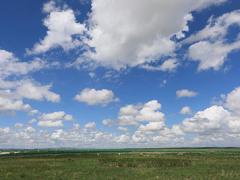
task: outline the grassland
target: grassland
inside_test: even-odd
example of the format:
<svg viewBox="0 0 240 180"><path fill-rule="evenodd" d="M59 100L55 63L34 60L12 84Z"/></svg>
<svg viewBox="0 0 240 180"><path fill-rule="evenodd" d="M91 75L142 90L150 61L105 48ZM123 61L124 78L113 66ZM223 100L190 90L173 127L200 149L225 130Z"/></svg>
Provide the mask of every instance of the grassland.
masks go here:
<svg viewBox="0 0 240 180"><path fill-rule="evenodd" d="M50 179L54 180L79 179L83 180L86 179L139 179L162 179L166 180L171 179L195 179L199 180L212 179L224 179L228 180L233 179L240 180L240 149L213 149L140 149L110 150L91 150L85 151L71 150L61 150L21 151L0 156L0 180L11 179L17 180L20 179L27 179L32 180L37 179L41 180Z"/></svg>

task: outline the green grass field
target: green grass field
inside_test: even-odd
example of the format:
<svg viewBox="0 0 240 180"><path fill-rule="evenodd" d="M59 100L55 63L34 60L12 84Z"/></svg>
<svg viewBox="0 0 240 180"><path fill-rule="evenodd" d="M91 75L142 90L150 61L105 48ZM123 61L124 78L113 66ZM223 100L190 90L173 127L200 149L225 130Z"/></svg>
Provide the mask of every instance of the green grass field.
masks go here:
<svg viewBox="0 0 240 180"><path fill-rule="evenodd" d="M105 150L101 151L46 151L27 151L12 155L13 154L0 156L0 180L11 179L27 179L32 180L37 179L41 180L56 179L58 180L63 179L104 179L102 180L111 179L178 179L195 179L199 180L214 179L227 179L225 180L233 179L240 180L240 149L141 149L143 150L136 149L134 150L117 150L109 151Z"/></svg>

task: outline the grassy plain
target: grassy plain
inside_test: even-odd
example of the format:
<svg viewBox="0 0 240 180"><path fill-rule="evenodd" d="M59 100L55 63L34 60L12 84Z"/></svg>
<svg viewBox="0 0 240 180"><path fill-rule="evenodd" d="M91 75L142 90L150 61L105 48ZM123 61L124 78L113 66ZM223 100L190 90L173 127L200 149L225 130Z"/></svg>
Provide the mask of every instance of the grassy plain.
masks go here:
<svg viewBox="0 0 240 180"><path fill-rule="evenodd" d="M65 180L78 179L82 180L87 179L99 180L114 179L161 179L165 180L172 179L176 180L187 179L205 180L208 179L224 179L229 180L233 179L238 180L240 179L240 149L235 148L231 149L213 149L136 149L114 150L87 150L83 151L73 150L47 150L33 151L35 150L21 151L16 154L0 155L0 179L3 180L13 179L46 180L50 179L53 180Z"/></svg>

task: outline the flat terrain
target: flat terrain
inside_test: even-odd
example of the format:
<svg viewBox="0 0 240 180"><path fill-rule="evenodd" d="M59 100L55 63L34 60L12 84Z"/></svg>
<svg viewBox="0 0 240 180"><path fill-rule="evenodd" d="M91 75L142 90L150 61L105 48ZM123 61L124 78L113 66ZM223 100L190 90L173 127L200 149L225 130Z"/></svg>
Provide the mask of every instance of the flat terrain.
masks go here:
<svg viewBox="0 0 240 180"><path fill-rule="evenodd" d="M168 179L198 179L218 179L233 179L240 180L240 149L236 149L231 149L147 149L100 151L61 151L57 150L25 151L21 151L17 153L13 153L7 154L2 151L2 155L0 155L0 180L15 179L31 179L29 180L37 179L42 180L55 179L59 180L74 179L104 179L102 180L111 179Z"/></svg>

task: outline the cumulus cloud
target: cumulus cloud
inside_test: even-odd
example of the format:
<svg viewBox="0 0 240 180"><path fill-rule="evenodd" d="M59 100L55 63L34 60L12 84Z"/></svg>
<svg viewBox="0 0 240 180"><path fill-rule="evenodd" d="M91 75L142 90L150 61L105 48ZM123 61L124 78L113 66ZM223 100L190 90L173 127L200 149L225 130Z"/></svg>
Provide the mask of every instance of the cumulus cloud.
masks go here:
<svg viewBox="0 0 240 180"><path fill-rule="evenodd" d="M220 106L212 106L202 111L197 112L192 118L189 118L183 121L183 129L188 132L208 132L208 131L212 132L215 130L220 129L224 124L222 123L226 120L225 119L229 117L229 112L222 107Z"/></svg>
<svg viewBox="0 0 240 180"><path fill-rule="evenodd" d="M121 131L127 132L128 130L128 128L120 126L117 128L120 132Z"/></svg>
<svg viewBox="0 0 240 180"><path fill-rule="evenodd" d="M226 60L228 54L234 50L240 49L240 43L239 41L234 43L228 44L230 43L217 42L213 43L206 41L200 41L200 42L193 44L189 49L189 56L193 61L197 61L199 62L198 71L210 69L211 68L215 70L219 70L222 66Z"/></svg>
<svg viewBox="0 0 240 180"><path fill-rule="evenodd" d="M1 136L2 134L6 134L10 132L10 128L8 127L4 127L6 128L0 128L0 132Z"/></svg>
<svg viewBox="0 0 240 180"><path fill-rule="evenodd" d="M25 81L24 83L17 87L16 91L17 95L18 95L23 98L31 99L36 100L45 100L53 102L59 102L60 100L60 95L59 95L55 93L50 91L51 85L42 86L37 84L30 81Z"/></svg>
<svg viewBox="0 0 240 180"><path fill-rule="evenodd" d="M191 114L192 112L191 108L189 106L185 106L181 108L180 113L180 114L187 115Z"/></svg>
<svg viewBox="0 0 240 180"><path fill-rule="evenodd" d="M104 119L102 122L103 125L107 126L111 126L115 124L114 120L108 119Z"/></svg>
<svg viewBox="0 0 240 180"><path fill-rule="evenodd" d="M74 99L80 102L87 103L85 104L92 105L104 105L102 106L109 104L109 103L118 101L118 99L111 90L105 89L98 90L94 89L84 88L80 93L76 95Z"/></svg>
<svg viewBox="0 0 240 180"><path fill-rule="evenodd" d="M161 105L157 100L152 100L144 104L132 105L128 105L121 108L119 112L118 119L118 123L121 125L136 125L140 123L141 122L160 122L164 121L164 115L161 111L160 113Z"/></svg>
<svg viewBox="0 0 240 180"><path fill-rule="evenodd" d="M33 109L30 105L25 103L24 100L27 99L35 100L39 101L40 100L44 100L54 102L59 102L60 100L60 95L59 95L55 93L50 90L51 86L49 85L43 86L36 82L32 80L7 81L3 80L0 84L4 85L0 87L0 111L23 111L28 112L29 115L34 115L38 113L39 111L35 109Z"/></svg>
<svg viewBox="0 0 240 180"><path fill-rule="evenodd" d="M1 109L3 110L10 111L8 110L15 111L13 110L24 111L29 112L29 114L35 114L38 112L36 109L32 109L30 105L24 103L24 99L38 100L44 100L54 102L59 102L60 100L60 95L59 95L55 93L50 90L51 86L49 85L43 86L36 82L30 79L23 79L25 80L13 81L8 81L2 80L1 83L3 86L0 87L0 96L2 104Z"/></svg>
<svg viewBox="0 0 240 180"><path fill-rule="evenodd" d="M43 114L39 117L38 126L47 127L59 127L63 126L63 122L66 121L72 121L73 119L72 115L67 114L63 111L58 111L60 112L55 112L51 113Z"/></svg>
<svg viewBox="0 0 240 180"><path fill-rule="evenodd" d="M1 49L0 50L0 78L3 79L10 76L15 75L13 76L19 75L23 75L27 74L31 72L37 71L47 66L45 62L39 59L36 59L32 61L28 62L21 61L11 52Z"/></svg>
<svg viewBox="0 0 240 180"><path fill-rule="evenodd" d="M175 71L176 69L179 65L179 62L178 64L177 59L168 59L164 61L160 66L156 66L145 64L141 66L143 68L150 71L156 71L171 72Z"/></svg>
<svg viewBox="0 0 240 180"><path fill-rule="evenodd" d="M238 87L236 88L226 96L226 98L225 107L226 107L230 110L240 115L240 87Z"/></svg>
<svg viewBox="0 0 240 180"><path fill-rule="evenodd" d="M175 42L171 40L171 37L175 35L179 38L184 37L184 32L189 30L187 24L192 19L191 12L195 10L199 10L211 5L215 5L224 2L224 0L203 0L194 0L180 1L170 0L166 1L144 0L140 2L138 0L134 0L130 2L126 0L117 1L105 0L92 0L92 11L90 15L90 28L87 33L91 37L84 42L89 46L92 47L93 51L88 51L84 54L86 58L92 60L101 65L115 68L116 69L123 68L127 66L136 66L142 64L159 60L162 57L166 55L173 55L175 48ZM176 23L170 23L174 21Z"/></svg>
<svg viewBox="0 0 240 180"><path fill-rule="evenodd" d="M175 125L171 128L163 127L159 128L161 129L157 128L158 130L152 128L144 129L144 131L142 131L138 130L133 133L132 137L132 141L135 143L140 144L144 143L145 144L152 144L159 145L159 144L167 146L182 146L184 142L184 133L180 128L179 126Z"/></svg>
<svg viewBox="0 0 240 180"><path fill-rule="evenodd" d="M195 135L192 142L194 144L203 144L203 145L215 143L220 143L224 145L229 144L230 140L233 145L234 143L238 144L237 142L240 135L240 126L239 119L240 119L238 106L240 103L240 98L238 98L240 94L239 88L235 88L234 90L227 94L225 99L222 105L214 105L207 108L201 111L198 111L193 117L187 118L178 126L186 133L191 133Z"/></svg>
<svg viewBox="0 0 240 180"><path fill-rule="evenodd" d="M165 61L164 62L160 67L161 70L164 71L169 71L169 72L173 71L177 68L178 64L177 60L175 59L169 59Z"/></svg>
<svg viewBox="0 0 240 180"><path fill-rule="evenodd" d="M86 126L83 126L87 129L95 129L96 127L96 123L94 122L90 122L84 125Z"/></svg>
<svg viewBox="0 0 240 180"><path fill-rule="evenodd" d="M140 131L157 131L161 130L165 127L165 123L162 121L158 122L151 122L145 125L140 125L139 130Z"/></svg>
<svg viewBox="0 0 240 180"><path fill-rule="evenodd" d="M130 137L124 134L122 135L121 135L117 137L115 137L115 142L120 143L124 143L129 142L130 138Z"/></svg>
<svg viewBox="0 0 240 180"><path fill-rule="evenodd" d="M32 109L30 105L28 104L24 104L22 100L14 100L7 98L1 97L0 95L0 111L25 111L27 112L31 110Z"/></svg>
<svg viewBox="0 0 240 180"><path fill-rule="evenodd" d="M49 14L44 20L44 26L48 27L47 35L38 43L36 43L30 53L37 54L46 52L52 49L60 47L66 50L83 47L85 51L76 61L73 65L79 65L93 62L97 65L109 67L116 69L131 67L158 61L165 56L174 56L176 44L171 38L175 36L180 39L185 37L185 32L189 31L188 22L193 19L191 13L213 5L219 5L227 0L188 0L184 1L166 0L162 1L148 0L143 0L140 2L137 0L133 0L130 2L126 0L117 1L107 0L91 0L91 11L85 23L77 22L74 12L66 4L62 7L58 6L54 1L50 1L44 5L43 12ZM172 61L167 61L164 65L164 71L169 71L169 65L172 69L177 64ZM176 23L170 23L174 21Z"/></svg>
<svg viewBox="0 0 240 180"><path fill-rule="evenodd" d="M40 129L36 129L28 125L22 124L12 128L6 127L0 127L0 147L63 147L122 147L169 146L207 146L215 144L228 146L239 145L240 129L238 104L240 104L239 93L239 86L226 95L222 105L213 105L197 112L190 117L185 119L181 122L168 127L162 118L156 118L155 114L160 110L161 106L158 102L154 100L146 103L129 106L121 111L125 116L133 118L134 113L134 118L138 123L129 129L121 126L117 127L121 132L120 134L116 133L113 134L98 130L95 122L89 122L82 128L78 125L72 124L72 128L66 129L57 129L53 131L44 131ZM62 122L71 120L72 117L63 112L57 112L41 115L38 120L41 121L41 118L55 122L54 126L59 123L57 119L62 119ZM139 112L143 110L144 113ZM147 112L153 112L149 113L145 114Z"/></svg>
<svg viewBox="0 0 240 180"><path fill-rule="evenodd" d="M237 10L230 12L223 15L217 18L211 17L208 22L208 23L205 28L204 28L195 34L186 39L184 42L191 43L200 41L205 40L218 40L224 38L227 34L230 27L230 26L235 25L240 26L240 19L239 21L240 14L240 10Z"/></svg>
<svg viewBox="0 0 240 180"><path fill-rule="evenodd" d="M77 47L82 44L81 41L81 36L83 33L85 29L85 25L82 24L77 22L76 19L75 15L73 10L67 7L63 8L56 7L56 5L53 1L49 1L48 3L44 5L43 11L49 15L44 19L43 23L46 28L48 29L47 34L40 42L35 44L32 50L28 50L29 55L30 54L35 54L44 53L52 49L61 47L62 48L66 51Z"/></svg>
<svg viewBox="0 0 240 180"><path fill-rule="evenodd" d="M199 62L198 71L206 70L211 69L218 70L222 67L228 56L232 51L240 49L240 44L238 38L231 42L224 42L226 41L225 37L227 36L229 28L233 25L240 26L240 11L236 10L225 14L217 18L211 18L207 26L203 29L194 35L188 38L185 42L190 43L195 43L189 47L189 53L190 60Z"/></svg>
<svg viewBox="0 0 240 180"><path fill-rule="evenodd" d="M176 95L178 98L189 97L194 97L198 95L198 93L194 91L186 89L180 89L182 90L178 90L176 91Z"/></svg>
<svg viewBox="0 0 240 180"><path fill-rule="evenodd" d="M50 65L39 59L34 59L36 60L26 62L19 59L11 52L4 50L0 50L0 89L1 107L1 111L25 111L30 113L28 114L34 114L37 110L31 108L30 104L24 104L24 99L41 100L45 100L54 102L58 102L60 100L60 96L50 90L51 85L47 85L43 86L39 83L36 82L32 79L27 79L23 76L33 72L46 68Z"/></svg>

